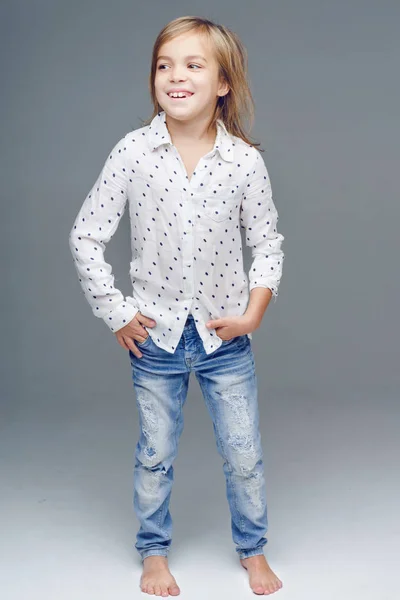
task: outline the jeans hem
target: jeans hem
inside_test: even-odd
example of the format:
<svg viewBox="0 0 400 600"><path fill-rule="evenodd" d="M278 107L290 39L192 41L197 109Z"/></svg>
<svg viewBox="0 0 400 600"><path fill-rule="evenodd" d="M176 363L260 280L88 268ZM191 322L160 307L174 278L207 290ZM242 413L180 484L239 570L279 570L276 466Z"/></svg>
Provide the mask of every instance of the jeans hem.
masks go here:
<svg viewBox="0 0 400 600"><path fill-rule="evenodd" d="M149 556L163 556L167 557L168 553L168 550L164 550L160 549L159 550L155 549L152 550L144 551L140 553L142 561Z"/></svg>
<svg viewBox="0 0 400 600"><path fill-rule="evenodd" d="M264 555L264 553L263 548L257 548L253 550L248 550L240 551L238 552L239 556L240 559L244 559L247 558L254 556L260 555Z"/></svg>

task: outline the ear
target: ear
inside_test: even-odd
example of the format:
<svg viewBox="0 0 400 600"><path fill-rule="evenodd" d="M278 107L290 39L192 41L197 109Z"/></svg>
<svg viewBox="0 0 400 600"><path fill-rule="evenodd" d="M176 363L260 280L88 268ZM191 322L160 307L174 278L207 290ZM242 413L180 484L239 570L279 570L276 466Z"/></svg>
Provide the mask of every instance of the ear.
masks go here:
<svg viewBox="0 0 400 600"><path fill-rule="evenodd" d="M229 92L230 88L228 84L225 80L221 80L219 85L218 92L218 96L224 96Z"/></svg>

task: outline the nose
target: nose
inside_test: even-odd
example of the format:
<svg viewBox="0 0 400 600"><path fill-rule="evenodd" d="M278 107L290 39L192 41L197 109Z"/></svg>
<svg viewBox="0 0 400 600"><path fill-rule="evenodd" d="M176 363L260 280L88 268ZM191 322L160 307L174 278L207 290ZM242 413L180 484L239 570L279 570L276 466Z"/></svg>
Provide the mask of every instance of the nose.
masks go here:
<svg viewBox="0 0 400 600"><path fill-rule="evenodd" d="M186 79L186 77L184 73L184 67L182 67L178 65L177 65L170 69L170 79L171 81L175 81L177 80L182 81Z"/></svg>

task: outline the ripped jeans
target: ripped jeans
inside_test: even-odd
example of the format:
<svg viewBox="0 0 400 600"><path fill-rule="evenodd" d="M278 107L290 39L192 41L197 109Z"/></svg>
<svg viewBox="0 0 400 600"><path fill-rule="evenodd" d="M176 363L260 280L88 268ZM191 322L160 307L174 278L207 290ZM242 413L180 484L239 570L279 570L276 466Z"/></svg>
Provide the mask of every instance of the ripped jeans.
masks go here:
<svg viewBox="0 0 400 600"><path fill-rule="evenodd" d="M257 398L257 385L253 353L248 335L238 336L222 343L216 351L207 355L197 331L193 316L189 315L174 355L157 346L149 335L143 343L137 343L143 356L139 359L129 350L133 381L140 422L140 436L135 453L133 505L140 525L135 546L142 559L152 555L167 555L171 545L172 521L169 506L173 480L173 462L177 454L179 439L183 429L183 408L187 395L190 372L194 371L201 388L203 396L212 419L217 449L223 460L223 469L226 481L226 493L230 511L232 536L240 559L264 553L262 548L267 542L265 535L268 529L266 495Z"/></svg>

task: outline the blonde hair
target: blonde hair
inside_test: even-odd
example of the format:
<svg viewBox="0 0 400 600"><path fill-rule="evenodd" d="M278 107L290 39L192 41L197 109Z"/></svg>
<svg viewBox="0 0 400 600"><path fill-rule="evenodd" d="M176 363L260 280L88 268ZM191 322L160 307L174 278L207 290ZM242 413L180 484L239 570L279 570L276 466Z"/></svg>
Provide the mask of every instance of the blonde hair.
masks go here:
<svg viewBox="0 0 400 600"><path fill-rule="evenodd" d="M216 59L219 65L219 76L227 82L230 89L226 95L218 98L213 116L210 123L210 129L215 128L217 119L222 120L228 132L240 138L254 147L260 146L259 142L251 142L243 122L247 117L250 130L254 120L254 102L248 80L248 61L247 52L238 35L226 27L207 19L195 16L183 16L171 21L161 30L156 39L153 48L149 84L151 99L153 106L153 115L142 125L148 125L157 114L163 110L156 97L154 83L157 65L157 59L160 47L166 42L186 32L195 31L206 36L211 42L214 48ZM262 152L262 148L257 149Z"/></svg>

